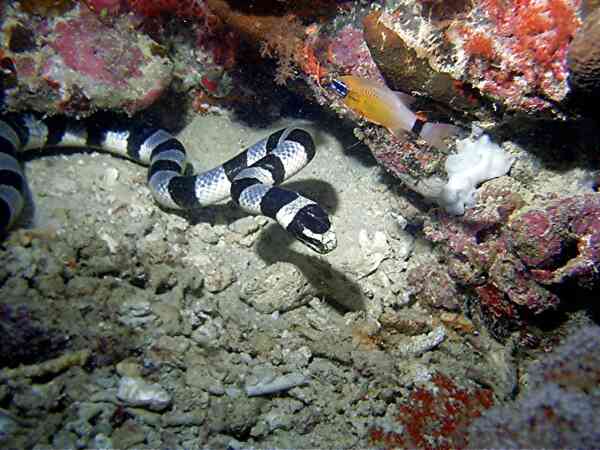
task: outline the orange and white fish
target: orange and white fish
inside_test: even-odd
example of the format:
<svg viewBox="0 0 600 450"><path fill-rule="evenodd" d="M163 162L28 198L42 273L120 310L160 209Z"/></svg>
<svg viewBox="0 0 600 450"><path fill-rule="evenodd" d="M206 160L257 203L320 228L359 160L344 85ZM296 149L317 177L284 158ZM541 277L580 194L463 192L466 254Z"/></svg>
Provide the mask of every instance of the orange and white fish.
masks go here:
<svg viewBox="0 0 600 450"><path fill-rule="evenodd" d="M445 141L448 137L456 135L460 129L454 125L436 122L429 122L419 114L415 114L408 108L407 103L410 96L391 90L385 86L369 80L351 75L336 78L329 84L330 88L340 95L344 104L351 109L369 121L385 127L396 136L400 136L407 131L411 131L431 145L440 148L447 148Z"/></svg>

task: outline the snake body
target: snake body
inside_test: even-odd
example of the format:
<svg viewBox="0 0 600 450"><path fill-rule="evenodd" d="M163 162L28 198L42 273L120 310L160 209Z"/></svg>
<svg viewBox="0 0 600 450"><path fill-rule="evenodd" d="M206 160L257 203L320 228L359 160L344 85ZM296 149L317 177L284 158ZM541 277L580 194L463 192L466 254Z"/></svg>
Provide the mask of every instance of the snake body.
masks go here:
<svg viewBox="0 0 600 450"><path fill-rule="evenodd" d="M58 116L42 120L31 115L0 116L0 232L7 231L15 224L25 204L26 179L18 157L25 151L49 147L86 147L110 152L149 166L147 183L156 201L167 208L185 210L207 206L229 197L243 210L252 214L260 214L274 219L297 239L318 253L328 253L336 247L337 243L330 219L321 206L298 193L277 186L303 168L315 156L315 146L310 134L300 128L286 128L273 133L245 150L227 162L203 173L186 175L186 152L182 143L165 130L131 123L105 126L101 121L73 121Z"/></svg>

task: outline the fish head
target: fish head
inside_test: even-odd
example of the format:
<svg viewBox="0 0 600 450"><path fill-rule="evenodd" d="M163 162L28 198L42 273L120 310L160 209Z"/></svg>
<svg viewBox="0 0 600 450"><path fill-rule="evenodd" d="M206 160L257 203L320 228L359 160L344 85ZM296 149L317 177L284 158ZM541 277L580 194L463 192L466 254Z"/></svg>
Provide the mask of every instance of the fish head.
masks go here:
<svg viewBox="0 0 600 450"><path fill-rule="evenodd" d="M348 95L349 89L347 85L344 81L337 79L332 79L331 82L326 85L327 88L333 91L342 98L344 98Z"/></svg>

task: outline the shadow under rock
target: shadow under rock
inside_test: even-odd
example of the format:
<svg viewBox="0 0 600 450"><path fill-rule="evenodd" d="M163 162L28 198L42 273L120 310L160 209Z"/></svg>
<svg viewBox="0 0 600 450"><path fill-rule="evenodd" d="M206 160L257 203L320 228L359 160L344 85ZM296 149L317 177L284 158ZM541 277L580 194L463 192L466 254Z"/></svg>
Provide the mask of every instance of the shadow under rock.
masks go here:
<svg viewBox="0 0 600 450"><path fill-rule="evenodd" d="M515 116L506 120L500 125L489 131L490 135L494 136L496 141L511 140L539 159L543 165L553 170L562 171L567 171L574 167L588 168L597 166L600 162L600 157L597 150L600 145L600 136L597 131L599 123L591 119L586 119L574 121L567 121L532 119Z"/></svg>

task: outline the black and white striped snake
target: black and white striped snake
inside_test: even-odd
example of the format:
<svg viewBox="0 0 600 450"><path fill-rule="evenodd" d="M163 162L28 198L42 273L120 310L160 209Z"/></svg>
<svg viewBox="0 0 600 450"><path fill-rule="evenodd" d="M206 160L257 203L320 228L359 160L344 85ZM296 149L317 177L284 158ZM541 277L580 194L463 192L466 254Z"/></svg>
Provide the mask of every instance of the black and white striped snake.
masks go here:
<svg viewBox="0 0 600 450"><path fill-rule="evenodd" d="M59 117L41 120L32 115L0 116L0 232L4 232L14 225L25 204L26 179L18 155L28 150L49 147L85 147L102 150L134 160L149 167L147 183L156 201L167 208L189 209L207 206L231 196L232 200L245 211L252 214L262 214L275 220L298 240L317 252L324 254L333 250L337 243L330 219L324 210L315 202L297 193L276 186L295 174L314 157L315 147L310 134L299 128L282 129L261 140L222 165L200 174L185 175L186 153L182 143L165 130L131 124L105 127L101 123L92 121L72 121Z"/></svg>

